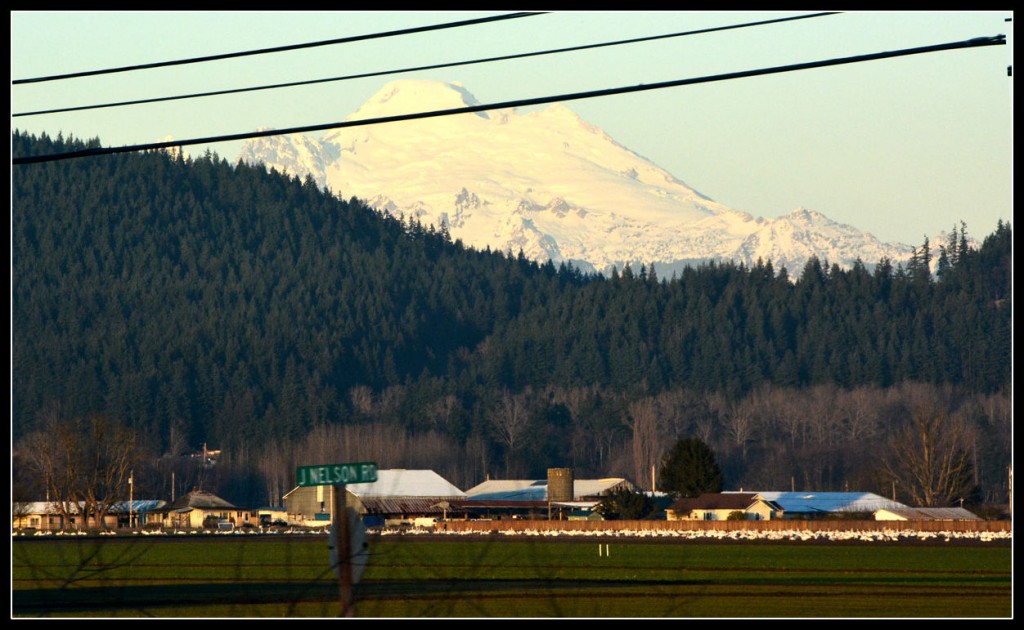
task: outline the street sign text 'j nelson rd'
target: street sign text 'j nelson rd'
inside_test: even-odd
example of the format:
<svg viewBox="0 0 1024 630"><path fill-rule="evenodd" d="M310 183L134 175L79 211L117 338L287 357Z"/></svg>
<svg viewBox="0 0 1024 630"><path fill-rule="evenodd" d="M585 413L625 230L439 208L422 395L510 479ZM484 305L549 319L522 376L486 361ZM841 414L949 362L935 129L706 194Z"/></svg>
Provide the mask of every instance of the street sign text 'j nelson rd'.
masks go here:
<svg viewBox="0 0 1024 630"><path fill-rule="evenodd" d="M313 466L303 466L297 468L297 478L299 486L311 486L344 484L367 483L377 482L377 464L373 462L359 462L357 463L349 463Z"/></svg>

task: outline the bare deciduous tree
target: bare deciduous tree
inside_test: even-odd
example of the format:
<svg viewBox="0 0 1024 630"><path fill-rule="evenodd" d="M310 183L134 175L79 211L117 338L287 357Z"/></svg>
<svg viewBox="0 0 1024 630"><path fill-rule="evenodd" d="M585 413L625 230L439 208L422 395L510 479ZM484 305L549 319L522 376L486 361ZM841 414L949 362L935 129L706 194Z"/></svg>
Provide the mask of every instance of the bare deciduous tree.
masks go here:
<svg viewBox="0 0 1024 630"><path fill-rule="evenodd" d="M844 392L840 406L844 413L844 424L848 441L861 443L870 440L876 436L879 430L878 421L878 393L866 387L859 387L851 391Z"/></svg>
<svg viewBox="0 0 1024 630"><path fill-rule="evenodd" d="M280 505L284 494L291 489L296 466L288 463L289 455L276 445L269 448L263 449L257 460L258 469L264 480L266 496L269 505L275 506ZM328 463L324 461L314 463Z"/></svg>
<svg viewBox="0 0 1024 630"><path fill-rule="evenodd" d="M659 415L655 399L650 397L645 397L630 404L626 424L632 432L632 445L634 482L638 487L652 489L651 469L660 463L659 432Z"/></svg>
<svg viewBox="0 0 1024 630"><path fill-rule="evenodd" d="M967 445L967 435L963 423L952 418L943 410L927 407L914 410L908 422L896 431L892 439L892 446L882 464L884 470L914 502L921 506L947 506L968 494L972 480L970 454Z"/></svg>
<svg viewBox="0 0 1024 630"><path fill-rule="evenodd" d="M349 391L349 398L354 410L358 413L368 416L372 415L374 408L374 399L373 392L368 386L362 385L353 386Z"/></svg>
<svg viewBox="0 0 1024 630"><path fill-rule="evenodd" d="M436 430L444 431L449 429L454 414L460 403L458 397L452 394L447 394L437 399L427 406L427 418L431 427Z"/></svg>
<svg viewBox="0 0 1024 630"><path fill-rule="evenodd" d="M506 448L506 475L511 476L513 472L513 465L515 454L529 434L530 416L527 401L529 391L519 394L512 394L506 389L490 418L491 425L494 429L499 440Z"/></svg>
<svg viewBox="0 0 1024 630"><path fill-rule="evenodd" d="M740 449L741 455L741 461L747 463L748 447L754 439L757 419L756 401L749 396L731 405L722 414L722 421L731 447Z"/></svg>
<svg viewBox="0 0 1024 630"><path fill-rule="evenodd" d="M47 500L62 517L65 524L70 524L79 511L80 499L80 491L78 482L76 437L69 428L67 422L60 418L50 417L45 420L42 429L26 436L22 442L22 448L28 465L44 488Z"/></svg>
<svg viewBox="0 0 1024 630"><path fill-rule="evenodd" d="M128 498L128 479L133 468L140 463L135 431L104 416L94 415L83 418L65 419L58 414L46 417L42 429L26 437L23 447L29 464L43 482L50 501L62 515L65 523L70 523L76 513L81 516L80 524L94 523L100 527L105 527L104 518L115 504Z"/></svg>
<svg viewBox="0 0 1024 630"><path fill-rule="evenodd" d="M96 517L101 527L105 527L104 518L115 504L128 498L128 481L133 469L141 463L136 431L104 416L94 415L86 419L87 436L84 445L85 464L82 468L84 487L83 498L86 514Z"/></svg>

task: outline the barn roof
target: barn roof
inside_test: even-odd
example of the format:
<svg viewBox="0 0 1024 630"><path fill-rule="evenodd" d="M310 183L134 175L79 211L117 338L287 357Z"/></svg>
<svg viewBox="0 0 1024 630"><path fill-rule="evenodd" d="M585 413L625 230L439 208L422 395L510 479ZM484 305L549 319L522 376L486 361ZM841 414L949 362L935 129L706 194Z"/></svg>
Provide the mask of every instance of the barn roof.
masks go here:
<svg viewBox="0 0 1024 630"><path fill-rule="evenodd" d="M13 509L14 514L60 514L60 509L56 502L37 501L31 502L13 502ZM80 503L68 503L70 513L78 513L80 505Z"/></svg>
<svg viewBox="0 0 1024 630"><path fill-rule="evenodd" d="M360 501L368 514L443 514L445 510L455 507L456 502L445 502L443 497L362 497ZM450 503L446 506L442 503Z"/></svg>
<svg viewBox="0 0 1024 630"><path fill-rule="evenodd" d="M849 512L873 512L880 509L905 508L909 506L872 493L864 492L795 492L773 491L757 491L756 493L766 500L779 504L788 515L803 514ZM724 494L735 493L735 491L728 491Z"/></svg>
<svg viewBox="0 0 1024 630"><path fill-rule="evenodd" d="M907 520L981 520L980 517L965 509L957 507L948 507L944 508L897 508L885 509L884 511L895 515Z"/></svg>
<svg viewBox="0 0 1024 630"><path fill-rule="evenodd" d="M117 514L140 513L158 510L166 505L166 501L160 500L137 500L119 502L113 505L110 510L110 514Z"/></svg>
<svg viewBox="0 0 1024 630"><path fill-rule="evenodd" d="M346 490L361 499L368 497L400 497L404 498L419 497L435 498L439 499L448 498L465 498L466 494L432 470L419 470L389 469L377 471L377 482L368 483L346 484Z"/></svg>
<svg viewBox="0 0 1024 630"><path fill-rule="evenodd" d="M466 491L466 495L470 501L532 502L547 502L547 480L488 480ZM620 486L629 484L624 478L603 478L591 480L574 480L573 498L599 496Z"/></svg>
<svg viewBox="0 0 1024 630"><path fill-rule="evenodd" d="M688 512L695 509L706 510L745 510L757 501L757 494L753 493L706 493L694 498L683 498L673 503L670 509L680 512L684 511Z"/></svg>
<svg viewBox="0 0 1024 630"><path fill-rule="evenodd" d="M547 480L487 480L466 491L467 498L472 501L545 501L547 494Z"/></svg>
<svg viewBox="0 0 1024 630"><path fill-rule="evenodd" d="M194 490L178 498L165 508L170 511L187 508L206 510L236 510L240 508L211 493L201 490Z"/></svg>
<svg viewBox="0 0 1024 630"><path fill-rule="evenodd" d="M108 514L130 513L128 512L141 513L159 509L167 504L162 500L133 500L130 510L128 500L115 503L110 507ZM55 502L39 501L32 502L17 502L13 503L15 514L59 514L60 510ZM71 513L78 513L81 502L77 504L69 504Z"/></svg>

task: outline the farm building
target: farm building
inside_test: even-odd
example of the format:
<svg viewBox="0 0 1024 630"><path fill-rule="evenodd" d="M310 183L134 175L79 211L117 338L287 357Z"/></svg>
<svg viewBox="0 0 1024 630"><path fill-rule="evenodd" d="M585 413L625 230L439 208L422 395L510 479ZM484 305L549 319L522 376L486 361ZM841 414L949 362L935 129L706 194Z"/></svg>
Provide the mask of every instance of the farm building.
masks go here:
<svg viewBox="0 0 1024 630"><path fill-rule="evenodd" d="M116 517L118 527L142 527L156 523L161 523L161 511L168 503L163 500L137 500L123 501L113 505L108 515Z"/></svg>
<svg viewBox="0 0 1024 630"><path fill-rule="evenodd" d="M71 505L69 522L65 523L64 518L59 509L53 502L37 501L35 502L14 502L12 513L12 529L21 529L30 528L42 531L57 531L87 527L97 527L99 523L93 522L83 524L79 515L79 505ZM128 500L113 504L104 519L104 527L110 529L130 526L130 521L137 526L142 526L160 517L155 513L167 504L164 500L133 500L129 506Z"/></svg>
<svg viewBox="0 0 1024 630"><path fill-rule="evenodd" d="M666 520L727 520L737 518L736 514L742 515L742 520L768 520L782 518L784 511L778 504L768 500L756 493L706 493L694 498L681 498L666 509Z"/></svg>
<svg viewBox="0 0 1024 630"><path fill-rule="evenodd" d="M552 508L557 508L559 515L574 512L590 512L604 496L619 488L634 490L634 485L622 478L609 478L590 480L578 480L573 478L570 469L549 469L548 480L488 480L466 491L467 499L462 505L467 513L478 517L499 518L527 518L531 519L553 517Z"/></svg>
<svg viewBox="0 0 1024 630"><path fill-rule="evenodd" d="M284 507L272 506L261 507L256 510L259 523L263 526L286 523L287 521L287 512Z"/></svg>
<svg viewBox="0 0 1024 630"><path fill-rule="evenodd" d="M161 514L163 527L181 529L196 529L214 525L223 529L229 529L246 525L258 526L258 519L251 510L240 508L211 493L197 489L178 498L178 499L154 512Z"/></svg>
<svg viewBox="0 0 1024 630"><path fill-rule="evenodd" d="M347 506L355 508L363 517L366 524L372 526L389 524L412 523L418 518L424 519L445 518L455 504L466 499L466 494L432 470L414 470L393 469L377 471L377 482L345 485ZM331 524L334 486L298 486L283 496L288 523L307 526L327 525Z"/></svg>
<svg viewBox="0 0 1024 630"><path fill-rule="evenodd" d="M956 507L947 508L899 508L881 509L874 512L874 520L885 521L949 521L982 520L978 516L965 509Z"/></svg>
<svg viewBox="0 0 1024 630"><path fill-rule="evenodd" d="M879 509L903 509L909 506L872 493L864 492L796 492L774 491L759 491L753 492L765 500L779 505L784 511L784 519L808 520L846 514L872 514ZM734 491L727 491L722 494L736 493Z"/></svg>
<svg viewBox="0 0 1024 630"><path fill-rule="evenodd" d="M31 502L14 502L12 513L12 529L19 530L29 528L44 531L58 531L75 528L81 525L81 520L78 516L79 510L77 505L70 505L71 511L70 522L66 523L63 515L56 505L51 502L43 501L35 501Z"/></svg>

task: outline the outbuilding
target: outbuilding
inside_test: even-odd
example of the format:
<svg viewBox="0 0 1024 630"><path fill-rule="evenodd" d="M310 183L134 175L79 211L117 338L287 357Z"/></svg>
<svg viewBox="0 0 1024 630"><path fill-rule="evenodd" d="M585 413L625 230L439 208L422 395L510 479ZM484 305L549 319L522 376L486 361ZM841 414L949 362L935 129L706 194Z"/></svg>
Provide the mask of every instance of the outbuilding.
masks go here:
<svg viewBox="0 0 1024 630"><path fill-rule="evenodd" d="M981 518L966 509L957 507L945 507L943 508L899 508L881 509L874 512L874 519L880 521L952 521L981 520Z"/></svg>
<svg viewBox="0 0 1024 630"><path fill-rule="evenodd" d="M481 518L525 518L530 519L553 518L552 509L569 516L572 512L591 512L607 494L619 489L634 490L634 486L627 480L622 478L580 479L567 478L562 474L566 469L551 469L547 480L487 480L466 491L467 499L462 505L469 515ZM554 487L565 483L565 488Z"/></svg>
<svg viewBox="0 0 1024 630"><path fill-rule="evenodd" d="M387 469L377 471L377 482L367 483L345 484L346 505L355 508L368 526L397 525L413 525L417 523L424 524L446 519L456 505L466 499L466 494L432 470ZM296 487L283 496L288 523L304 526L326 526L332 523L333 496L335 486L329 485Z"/></svg>
<svg viewBox="0 0 1024 630"><path fill-rule="evenodd" d="M901 509L909 507L904 504L870 492L757 491L753 492L765 500L779 505L784 512L784 518L796 520L810 520L843 516L863 515L867 518L876 511L882 509ZM736 491L727 491L722 494L734 494Z"/></svg>
<svg viewBox="0 0 1024 630"><path fill-rule="evenodd" d="M43 501L17 502L13 504L12 525L13 529L33 529L41 531L57 531L100 526L93 517L86 524L80 515L82 504L69 504L69 521L65 522L64 515L56 503ZM167 503L162 500L135 500L115 502L107 512L103 521L103 528L110 529L143 526L161 518L160 511Z"/></svg>

